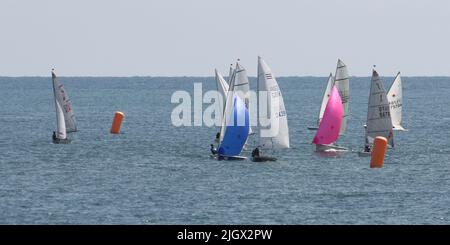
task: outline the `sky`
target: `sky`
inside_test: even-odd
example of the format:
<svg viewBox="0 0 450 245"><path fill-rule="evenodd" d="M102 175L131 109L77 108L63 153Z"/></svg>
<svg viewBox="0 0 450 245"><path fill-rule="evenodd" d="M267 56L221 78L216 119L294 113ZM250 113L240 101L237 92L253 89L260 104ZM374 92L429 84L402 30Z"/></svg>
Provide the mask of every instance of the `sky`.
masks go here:
<svg viewBox="0 0 450 245"><path fill-rule="evenodd" d="M256 75L258 55L262 56L277 76L326 76L335 70L337 59L341 59L348 65L350 76L371 76L372 65L376 65L380 75L393 76L400 70L404 76L450 76L450 0L271 0L132 0L0 0L0 76L49 76L52 67L62 76L214 76L214 67L227 75L229 65L239 58L251 77Z"/></svg>

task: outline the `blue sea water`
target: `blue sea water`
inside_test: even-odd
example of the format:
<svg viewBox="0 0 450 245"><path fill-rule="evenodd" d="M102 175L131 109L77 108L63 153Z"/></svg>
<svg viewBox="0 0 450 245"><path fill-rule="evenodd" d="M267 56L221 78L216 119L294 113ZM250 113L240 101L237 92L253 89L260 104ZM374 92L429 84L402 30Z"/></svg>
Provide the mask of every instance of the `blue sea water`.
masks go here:
<svg viewBox="0 0 450 245"><path fill-rule="evenodd" d="M169 116L176 105L170 103L172 92L179 90L193 91L193 82L202 82L204 92L216 88L213 78L180 77L176 78L162 77L100 78L78 77L64 77L60 79L70 95L80 131L70 135L72 142L67 145L53 145L50 137L56 125L51 79L43 77L11 78L2 77L0 83L0 224L450 224L450 218L450 78L403 77L404 97L403 124L409 131L395 134L395 149L388 150L383 169L369 169L369 158L361 158L353 151L338 157L324 157L315 153L311 142L315 132L305 129L314 124L327 78L299 77L278 78L285 101L290 130L291 148L277 152L278 161L271 163L254 163L250 161L227 162L209 159L209 147L218 129L205 127L173 127ZM357 151L362 148L370 77L352 77L350 83L350 115L348 133L340 139L340 144ZM120 136L108 134L114 111L124 111L125 117ZM388 89L393 77L383 79Z"/></svg>

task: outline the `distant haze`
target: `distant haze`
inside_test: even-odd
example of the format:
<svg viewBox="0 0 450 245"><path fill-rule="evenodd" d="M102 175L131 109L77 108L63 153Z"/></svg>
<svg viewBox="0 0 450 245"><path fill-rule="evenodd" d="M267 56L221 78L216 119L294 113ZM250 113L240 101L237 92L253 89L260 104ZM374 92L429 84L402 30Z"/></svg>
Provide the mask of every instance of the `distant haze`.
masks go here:
<svg viewBox="0 0 450 245"><path fill-rule="evenodd" d="M376 64L381 76L394 76L399 69L404 75L416 76L450 75L450 0L379 0L375 1L363 0L279 0L275 1L249 0L164 0L158 1L69 0L1 0L0 5L0 76L50 76L50 70L54 67L60 76L213 76L216 67L226 76L230 64L239 57L251 76L256 74L257 56L261 55L271 67L276 75L283 76L326 76L335 70L336 62L339 57L348 65L350 74L356 76L370 76L372 65Z"/></svg>

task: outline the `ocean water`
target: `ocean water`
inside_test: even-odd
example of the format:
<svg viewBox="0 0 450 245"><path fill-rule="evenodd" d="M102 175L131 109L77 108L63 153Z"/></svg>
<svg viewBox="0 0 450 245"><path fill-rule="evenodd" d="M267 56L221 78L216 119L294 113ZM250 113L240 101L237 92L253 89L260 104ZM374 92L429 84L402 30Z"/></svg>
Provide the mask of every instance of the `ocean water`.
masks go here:
<svg viewBox="0 0 450 245"><path fill-rule="evenodd" d="M227 162L209 159L209 147L218 129L205 127L173 127L169 116L176 105L170 103L172 92L179 90L193 91L193 82L202 82L204 91L215 88L214 78L175 77L159 78L142 77L118 78L64 77L60 79L70 95L80 131L70 135L72 142L67 145L53 145L50 136L55 127L55 115L51 79L46 77L4 78L0 79L0 224L450 224L450 78L403 77L404 96L403 123L408 132L395 132L395 149L388 150L383 169L369 169L369 158L361 158L355 152L362 148L370 78L366 77L351 78L350 99L350 114L348 133L340 139L340 144L355 150L334 158L316 154L311 143L314 133L305 128L314 124L327 78L289 77L278 79L284 96L290 129L291 148L277 152L278 161L270 163L254 163L250 161ZM124 111L125 117L120 135L109 134L114 111ZM393 78L383 78L387 89Z"/></svg>

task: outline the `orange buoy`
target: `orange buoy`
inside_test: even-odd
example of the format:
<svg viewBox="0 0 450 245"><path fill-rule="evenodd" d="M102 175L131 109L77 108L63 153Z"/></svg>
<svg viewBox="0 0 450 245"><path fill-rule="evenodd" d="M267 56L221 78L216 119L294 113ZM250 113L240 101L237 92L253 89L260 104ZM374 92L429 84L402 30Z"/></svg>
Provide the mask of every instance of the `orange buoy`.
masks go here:
<svg viewBox="0 0 450 245"><path fill-rule="evenodd" d="M381 168L383 165L385 154L387 147L387 142L388 142L386 138L381 136L377 136L374 141L371 157L370 168Z"/></svg>
<svg viewBox="0 0 450 245"><path fill-rule="evenodd" d="M118 134L120 133L120 129L124 116L125 115L121 112L116 112L114 117L112 125L111 130L110 132L114 134Z"/></svg>

